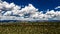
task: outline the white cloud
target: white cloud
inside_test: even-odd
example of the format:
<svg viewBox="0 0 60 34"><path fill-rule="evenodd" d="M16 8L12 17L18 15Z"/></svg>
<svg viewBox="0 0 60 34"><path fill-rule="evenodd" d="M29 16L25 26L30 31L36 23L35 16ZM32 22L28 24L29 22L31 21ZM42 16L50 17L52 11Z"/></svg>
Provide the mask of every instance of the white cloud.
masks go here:
<svg viewBox="0 0 60 34"><path fill-rule="evenodd" d="M10 16L12 13L12 11L8 11L3 15L6 16Z"/></svg>
<svg viewBox="0 0 60 34"><path fill-rule="evenodd" d="M59 9L60 7L60 6L59 6L54 9Z"/></svg>
<svg viewBox="0 0 60 34"><path fill-rule="evenodd" d="M20 20L25 21L23 20L28 21L43 20L60 20L60 11L50 10L51 11L47 10L45 14L43 14L43 11L38 11L37 7L36 9L32 4L28 4L30 5L23 7L25 8L21 8L21 6L19 6L13 3L9 3L5 1L3 2L4 1L0 2L0 20ZM60 8L60 6L59 6L54 9L56 9ZM14 16L14 15L18 15L19 17ZM3 13L5 14L2 14ZM11 15L12 15L12 16L11 17Z"/></svg>

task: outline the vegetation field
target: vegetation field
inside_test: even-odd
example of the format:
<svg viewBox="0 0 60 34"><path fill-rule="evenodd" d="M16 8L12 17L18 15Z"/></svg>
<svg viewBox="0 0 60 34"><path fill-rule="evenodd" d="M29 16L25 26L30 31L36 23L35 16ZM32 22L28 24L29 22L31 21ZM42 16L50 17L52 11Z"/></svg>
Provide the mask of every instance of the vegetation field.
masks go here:
<svg viewBox="0 0 60 34"><path fill-rule="evenodd" d="M30 23L26 22L28 23L5 23L7 24L3 23L0 23L0 34L60 34L60 23L56 23L58 22L55 23L51 22L53 23L48 22L50 23L46 22L48 23L44 22L36 23L38 22L34 23Z"/></svg>

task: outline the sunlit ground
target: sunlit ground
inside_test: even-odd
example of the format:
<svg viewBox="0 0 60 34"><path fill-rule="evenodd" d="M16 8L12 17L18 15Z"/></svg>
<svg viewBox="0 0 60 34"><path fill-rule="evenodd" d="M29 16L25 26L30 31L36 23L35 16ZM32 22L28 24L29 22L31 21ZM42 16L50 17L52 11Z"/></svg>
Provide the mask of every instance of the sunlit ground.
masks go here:
<svg viewBox="0 0 60 34"><path fill-rule="evenodd" d="M54 23L50 23L46 22L48 23L45 22L41 23L43 22L39 23L14 23L2 24L1 22L0 27L0 34L60 34L60 23L56 23L58 22Z"/></svg>

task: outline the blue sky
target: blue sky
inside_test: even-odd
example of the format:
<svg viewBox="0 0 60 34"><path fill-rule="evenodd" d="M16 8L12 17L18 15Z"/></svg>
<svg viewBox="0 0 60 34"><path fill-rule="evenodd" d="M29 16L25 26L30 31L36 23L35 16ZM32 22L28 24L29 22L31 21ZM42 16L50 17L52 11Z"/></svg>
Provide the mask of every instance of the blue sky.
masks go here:
<svg viewBox="0 0 60 34"><path fill-rule="evenodd" d="M44 10L50 9L51 10L60 5L60 0L4 0L2 1L6 1L10 3L13 2L16 4L21 6L22 4L24 6L30 4L34 5L34 6L40 10L46 11Z"/></svg>
<svg viewBox="0 0 60 34"><path fill-rule="evenodd" d="M27 20L32 20L30 21L35 20L33 21L38 20L60 20L60 0L1 0L0 3L0 17L1 19L0 20L24 20L22 21L26 20L29 21ZM49 10L48 11L48 9L49 9Z"/></svg>

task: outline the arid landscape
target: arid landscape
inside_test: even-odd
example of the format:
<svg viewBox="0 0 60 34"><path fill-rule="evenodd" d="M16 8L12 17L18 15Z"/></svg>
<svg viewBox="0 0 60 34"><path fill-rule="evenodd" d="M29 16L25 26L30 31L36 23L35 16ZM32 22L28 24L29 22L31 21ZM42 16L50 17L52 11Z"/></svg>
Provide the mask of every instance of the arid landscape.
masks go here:
<svg viewBox="0 0 60 34"><path fill-rule="evenodd" d="M60 34L60 0L0 0L0 34Z"/></svg>
<svg viewBox="0 0 60 34"><path fill-rule="evenodd" d="M33 23L29 22L31 23L27 22L23 22L19 23L20 22L16 23L9 23L3 24L5 23L0 23L0 34L60 34L60 23L59 22L57 23L58 22L53 23L55 22L31 22Z"/></svg>

